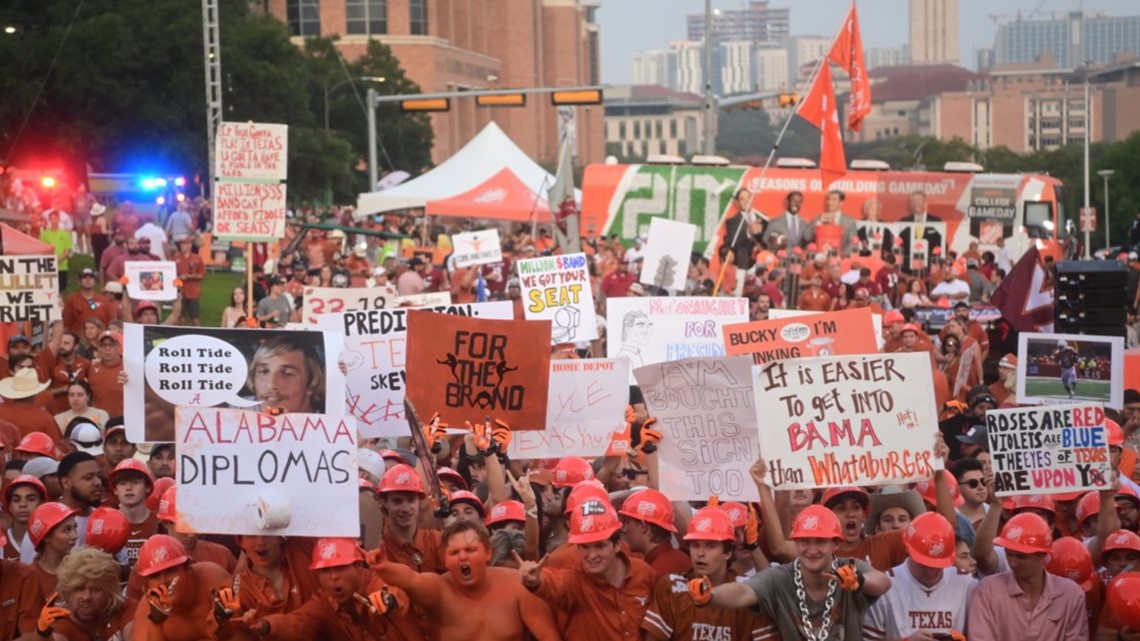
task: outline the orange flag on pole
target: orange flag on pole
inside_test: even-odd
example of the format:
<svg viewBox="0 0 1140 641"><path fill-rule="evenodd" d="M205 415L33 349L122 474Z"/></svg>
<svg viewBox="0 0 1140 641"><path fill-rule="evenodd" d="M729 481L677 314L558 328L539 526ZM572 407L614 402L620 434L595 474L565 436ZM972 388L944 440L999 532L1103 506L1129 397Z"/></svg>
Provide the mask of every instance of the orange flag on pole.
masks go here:
<svg viewBox="0 0 1140 641"><path fill-rule="evenodd" d="M797 109L797 114L821 131L820 167L822 171L825 185L846 173L846 163L829 63L826 59L821 62L813 84Z"/></svg>
<svg viewBox="0 0 1140 641"><path fill-rule="evenodd" d="M859 131L863 118L871 111L871 88L864 60L864 51L855 3L853 2L842 27L839 32L827 59L834 62L847 71L851 80L848 116L847 120L849 128L854 131Z"/></svg>

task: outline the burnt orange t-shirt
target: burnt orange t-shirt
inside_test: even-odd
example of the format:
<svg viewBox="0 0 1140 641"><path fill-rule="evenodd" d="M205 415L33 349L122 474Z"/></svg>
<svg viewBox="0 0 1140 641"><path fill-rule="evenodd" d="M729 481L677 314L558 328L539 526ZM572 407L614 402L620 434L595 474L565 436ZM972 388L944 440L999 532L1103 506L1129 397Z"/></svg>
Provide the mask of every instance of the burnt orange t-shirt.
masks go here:
<svg viewBox="0 0 1140 641"><path fill-rule="evenodd" d="M821 289L817 292L810 288L803 291L799 296L797 300L797 309L807 311L812 311L819 312L830 311L832 302L832 297Z"/></svg>
<svg viewBox="0 0 1140 641"><path fill-rule="evenodd" d="M16 426L20 432L21 438L35 432L41 432L47 434L57 446L63 438L58 425L51 414L44 408L36 404L33 398L33 402L16 402L8 401L0 404L0 419Z"/></svg>
<svg viewBox="0 0 1140 641"><path fill-rule="evenodd" d="M563 570L544 568L541 573L541 582L535 593L557 611L563 611L566 615L561 631L566 639L589 639L593 641L626 641L640 638L640 629L657 577L646 562L619 553L619 558L627 565L626 579L619 588L585 573L581 568Z"/></svg>
<svg viewBox="0 0 1140 641"><path fill-rule="evenodd" d="M118 366L111 367L105 366L101 361L97 360L92 364L88 378L88 382L92 389L93 397L90 404L94 407L106 411L110 417L123 416L123 386L118 383L118 377L123 368L123 363L120 359Z"/></svg>
<svg viewBox="0 0 1140 641"><path fill-rule="evenodd" d="M116 634L123 630L125 626L133 620L138 606L137 600L128 598L111 617L92 629L80 625L70 618L66 618L59 621L54 625L54 633L63 636L69 641L89 641L114 639Z"/></svg>
<svg viewBox="0 0 1140 641"><path fill-rule="evenodd" d="M42 594L49 595L57 592L58 580L57 575L46 571L37 560L30 564Z"/></svg>
<svg viewBox="0 0 1140 641"><path fill-rule="evenodd" d="M13 639L27 633L35 631L40 611L45 603L45 598L36 573L32 566L13 562L0 560L0 616L0 639Z"/></svg>
<svg viewBox="0 0 1140 641"><path fill-rule="evenodd" d="M692 566L691 558L682 551L673 547L670 542L663 542L648 551L643 559L648 563L658 577L663 577L673 574L683 574L689 571Z"/></svg>
<svg viewBox="0 0 1140 641"><path fill-rule="evenodd" d="M908 557L903 540L904 530L896 530L863 537L853 546L843 542L835 555L842 558L851 558L865 561L869 563L877 570L885 572L905 561Z"/></svg>
<svg viewBox="0 0 1140 641"><path fill-rule="evenodd" d="M650 605L640 628L651 638L661 641L701 641L714 639L720 641L778 641L781 637L778 629L768 617L755 614L752 609L731 609L715 607L696 607L688 591L688 580L699 577L693 573L664 575L657 582ZM726 583L733 583L736 579L734 573L729 572Z"/></svg>
<svg viewBox="0 0 1140 641"><path fill-rule="evenodd" d="M130 524L130 534L127 542L125 548L127 552L128 564L133 567L137 563L139 551L146 540L157 533L158 520L157 516L154 512L150 512L145 520L137 524Z"/></svg>
<svg viewBox="0 0 1140 641"><path fill-rule="evenodd" d="M296 610L306 603L320 588L316 574L308 569L312 554L313 540L305 538L291 538L285 543L282 553L282 590L283 594L279 595L276 589L269 580L253 572L251 566L247 565L236 577L240 582L240 598L243 609L256 609L260 615L285 614Z"/></svg>

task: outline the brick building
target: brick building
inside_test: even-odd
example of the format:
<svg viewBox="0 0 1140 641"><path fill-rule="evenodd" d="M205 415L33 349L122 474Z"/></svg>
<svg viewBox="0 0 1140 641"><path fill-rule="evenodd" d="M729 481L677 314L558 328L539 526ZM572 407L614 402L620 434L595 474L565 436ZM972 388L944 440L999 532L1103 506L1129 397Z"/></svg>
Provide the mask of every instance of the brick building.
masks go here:
<svg viewBox="0 0 1140 641"><path fill-rule="evenodd" d="M694 94L674 91L658 85L634 85L611 88L605 97L605 140L608 152L623 161L644 160L648 155L663 154L687 157L699 152L703 143L703 97Z"/></svg>
<svg viewBox="0 0 1140 641"><path fill-rule="evenodd" d="M593 16L598 4L593 0L443 0L263 0L269 14L289 24L298 45L308 36L337 36L339 50L351 60L363 54L371 37L389 46L407 73L426 93L487 88L520 88L544 86L578 86L600 84L599 31ZM492 119L529 155L541 163L556 164L561 120L573 122L578 163L600 162L604 156L602 105L567 108L560 114L546 96L529 96L525 108L477 108L473 99L452 100L450 112L431 114L435 140L432 156L436 163L448 157L476 135Z"/></svg>

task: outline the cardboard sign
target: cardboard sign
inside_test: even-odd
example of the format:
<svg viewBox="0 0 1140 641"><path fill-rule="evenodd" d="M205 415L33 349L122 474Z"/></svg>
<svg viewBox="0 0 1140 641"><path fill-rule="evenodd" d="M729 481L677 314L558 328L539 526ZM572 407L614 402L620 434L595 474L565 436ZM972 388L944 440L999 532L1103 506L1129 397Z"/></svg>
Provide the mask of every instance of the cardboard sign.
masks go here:
<svg viewBox="0 0 1140 641"><path fill-rule="evenodd" d="M128 295L135 300L164 301L175 300L178 296L178 291L173 281L177 278L177 269L174 261L132 261L124 263L125 275L128 279L127 287Z"/></svg>
<svg viewBox="0 0 1140 641"><path fill-rule="evenodd" d="M777 489L803 489L838 486L899 484L931 478L936 464L932 450L938 426L929 358L925 353L898 353L886 355L846 356L778 361L753 367L756 410L764 436L762 453L768 464L771 488Z"/></svg>
<svg viewBox="0 0 1140 641"><path fill-rule="evenodd" d="M215 177L221 180L225 178L280 181L287 179L288 141L288 126L283 124L221 122L216 133Z"/></svg>
<svg viewBox="0 0 1140 641"><path fill-rule="evenodd" d="M725 324L742 323L748 321L748 301L742 298L704 297L622 297L607 299L607 357L628 357L634 370L645 365L686 358L722 356L726 354L722 329Z"/></svg>
<svg viewBox="0 0 1140 641"><path fill-rule="evenodd" d="M497 228L479 231L456 234L452 236L453 252L452 259L454 267L460 268L502 262L502 257L500 237Z"/></svg>
<svg viewBox="0 0 1140 641"><path fill-rule="evenodd" d="M524 303L524 314L527 319L550 320L552 325L551 341L555 344L584 342L597 338L597 327L594 301L586 256L580 253L538 258L518 261L518 270Z"/></svg>
<svg viewBox="0 0 1140 641"><path fill-rule="evenodd" d="M233 182L218 181L215 185L214 212L214 232L218 237L230 240L246 240L254 242L271 242L284 238L286 215L286 185L273 183Z"/></svg>
<svg viewBox="0 0 1140 641"><path fill-rule="evenodd" d="M628 388L629 366L625 359L574 359L551 361L546 430L522 431L515 434L509 448L510 456L514 459L562 458L566 456L593 457L605 455L609 452L623 453L629 446L629 436L624 419L625 410L629 400Z"/></svg>
<svg viewBox="0 0 1140 641"><path fill-rule="evenodd" d="M303 290L302 311L302 321L307 324L316 324L318 315L358 311L367 311L397 307L399 298L394 286L390 285L356 288L339 288L307 287Z"/></svg>
<svg viewBox="0 0 1140 641"><path fill-rule="evenodd" d="M824 313L799 310L777 309L771 309L769 312L769 320L778 319L801 318L805 316L818 315ZM875 351L881 350L885 342L883 335L883 315L872 313L872 323L876 340L877 347ZM855 310L843 310L846 312Z"/></svg>
<svg viewBox="0 0 1140 641"><path fill-rule="evenodd" d="M1111 486L1111 467L1104 410L1098 405L1057 405L1038 408L1016 408L986 411L986 420L996 492L998 496L1102 490Z"/></svg>
<svg viewBox="0 0 1140 641"><path fill-rule="evenodd" d="M342 349L343 335L332 332L182 327L127 324L124 329L124 369L129 376L124 391L127 437L132 443L174 441L175 408L181 406L197 409L216 407L246 408L254 411L338 415L345 412L345 379L336 363Z"/></svg>
<svg viewBox="0 0 1140 641"><path fill-rule="evenodd" d="M186 533L354 538L359 536L357 443L353 420L341 416L313 414L290 414L272 415L234 409L178 407L175 418L178 493L176 530Z"/></svg>
<svg viewBox="0 0 1140 641"><path fill-rule="evenodd" d="M58 275L57 260L54 255L11 255L0 257L0 323L28 321L38 323L43 323L59 320L62 315L58 290Z"/></svg>
<svg viewBox="0 0 1140 641"><path fill-rule="evenodd" d="M751 377L752 360L743 356L683 359L639 368L634 372L650 415L657 419L656 428L665 435L658 451L660 490L675 500L707 500L713 493L725 500L748 502L759 500L758 490L750 477L749 468L762 453Z"/></svg>
<svg viewBox="0 0 1140 641"><path fill-rule="evenodd" d="M549 385L549 362L550 322L543 321L489 320L412 310L407 315L407 395L426 417L438 411L444 423L458 425L488 417L505 421L513 430L544 429Z"/></svg>
<svg viewBox="0 0 1140 641"><path fill-rule="evenodd" d="M445 291L443 292L428 292L397 297L397 306L410 308L419 307L434 307L451 305L451 297L450 292Z"/></svg>
<svg viewBox="0 0 1140 641"><path fill-rule="evenodd" d="M344 335L344 350L340 357L345 373L347 412L356 418L362 436L368 438L408 436L408 429L403 403L407 387L406 358L408 353L407 320L408 308L362 310L316 316L315 329ZM507 320L514 318L510 301L423 308L441 314Z"/></svg>
<svg viewBox="0 0 1140 641"><path fill-rule="evenodd" d="M731 355L751 354L756 364L791 358L842 355L872 354L879 351L870 307L845 311L814 314L808 317L797 317L728 325L724 327L726 352Z"/></svg>
<svg viewBox="0 0 1140 641"><path fill-rule="evenodd" d="M673 291L684 290L693 246L697 231L696 225L655 216L650 222L648 241L645 251L645 258L640 278L641 283Z"/></svg>
<svg viewBox="0 0 1140 641"><path fill-rule="evenodd" d="M1123 407L1124 371L1124 341L1123 337L1022 332L1018 337L1018 355L1016 398L1018 403L1028 405L1068 403L1084 401L1115 407Z"/></svg>

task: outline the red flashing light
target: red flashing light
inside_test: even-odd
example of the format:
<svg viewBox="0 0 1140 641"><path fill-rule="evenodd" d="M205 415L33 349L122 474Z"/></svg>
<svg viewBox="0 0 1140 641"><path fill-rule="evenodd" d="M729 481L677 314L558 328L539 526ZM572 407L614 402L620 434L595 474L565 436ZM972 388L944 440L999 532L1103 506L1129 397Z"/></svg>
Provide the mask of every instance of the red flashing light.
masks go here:
<svg viewBox="0 0 1140 641"><path fill-rule="evenodd" d="M52 189L56 187L57 183L56 179L51 176L43 176L41 179L41 183L44 188Z"/></svg>

